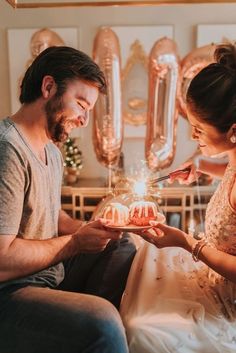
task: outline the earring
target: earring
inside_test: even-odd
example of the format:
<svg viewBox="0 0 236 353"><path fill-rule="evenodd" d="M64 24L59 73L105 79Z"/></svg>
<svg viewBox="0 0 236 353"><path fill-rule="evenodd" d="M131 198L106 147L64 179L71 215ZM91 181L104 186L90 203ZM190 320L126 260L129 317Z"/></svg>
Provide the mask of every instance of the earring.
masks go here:
<svg viewBox="0 0 236 353"><path fill-rule="evenodd" d="M236 143L236 137L234 133L230 138L230 140L232 143Z"/></svg>

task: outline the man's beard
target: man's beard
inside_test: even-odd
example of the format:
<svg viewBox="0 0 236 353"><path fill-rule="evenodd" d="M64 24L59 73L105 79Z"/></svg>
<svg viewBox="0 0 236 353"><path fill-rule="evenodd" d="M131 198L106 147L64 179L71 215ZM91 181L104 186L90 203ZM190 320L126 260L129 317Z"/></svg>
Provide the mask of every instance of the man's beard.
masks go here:
<svg viewBox="0 0 236 353"><path fill-rule="evenodd" d="M54 97L53 97L46 103L45 108L46 115L47 119L48 129L51 139L55 142L61 142L65 141L68 137L68 134L65 129L65 123L67 119L67 118L64 114L63 116L63 111L64 105L61 96L56 96Z"/></svg>

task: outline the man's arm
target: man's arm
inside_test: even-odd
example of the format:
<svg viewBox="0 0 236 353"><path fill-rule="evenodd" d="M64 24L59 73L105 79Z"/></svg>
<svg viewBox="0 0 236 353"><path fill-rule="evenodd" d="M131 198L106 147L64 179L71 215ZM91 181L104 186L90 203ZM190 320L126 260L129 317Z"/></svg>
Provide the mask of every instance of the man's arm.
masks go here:
<svg viewBox="0 0 236 353"><path fill-rule="evenodd" d="M0 235L0 282L29 275L41 271L41 270L56 264L68 257L73 256L76 252L75 240L72 235L44 240L29 240L17 238L13 235Z"/></svg>
<svg viewBox="0 0 236 353"><path fill-rule="evenodd" d="M72 234L62 236L54 238L42 240L26 239L18 238L14 235L0 235L0 282L22 277L35 273L58 263L78 253L95 253L104 250L110 239L116 240L120 238L121 234L118 232L108 230L102 225L100 221L95 221L81 227L80 227L78 231Z"/></svg>
<svg viewBox="0 0 236 353"><path fill-rule="evenodd" d="M76 219L72 219L64 210L60 210L59 214L58 223L58 232L59 236L73 233L77 231L77 230L85 223L81 221Z"/></svg>

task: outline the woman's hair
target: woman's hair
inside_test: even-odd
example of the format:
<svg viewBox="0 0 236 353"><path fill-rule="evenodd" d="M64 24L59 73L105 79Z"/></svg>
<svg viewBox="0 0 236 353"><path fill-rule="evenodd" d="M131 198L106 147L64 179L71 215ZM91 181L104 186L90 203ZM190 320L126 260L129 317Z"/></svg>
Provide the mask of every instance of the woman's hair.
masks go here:
<svg viewBox="0 0 236 353"><path fill-rule="evenodd" d="M21 87L20 100L21 103L30 103L36 100L42 95L41 88L43 78L47 75L49 75L53 77L57 86L57 95L61 95L65 92L68 82L80 79L79 80L86 82L97 87L101 93L106 93L106 84L104 75L97 64L86 54L73 48L65 46L54 46L46 49L39 54L27 70L22 81Z"/></svg>
<svg viewBox="0 0 236 353"><path fill-rule="evenodd" d="M232 44L222 44L217 47L214 54L215 62L202 69L191 81L187 94L187 104L192 112L201 118L205 122L215 127L221 133L227 132L231 125L236 122L236 47Z"/></svg>

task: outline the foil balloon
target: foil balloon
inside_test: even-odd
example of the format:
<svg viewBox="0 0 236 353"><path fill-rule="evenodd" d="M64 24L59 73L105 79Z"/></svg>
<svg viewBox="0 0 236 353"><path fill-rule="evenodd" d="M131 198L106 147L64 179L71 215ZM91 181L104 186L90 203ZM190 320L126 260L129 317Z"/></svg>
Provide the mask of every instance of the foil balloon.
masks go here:
<svg viewBox="0 0 236 353"><path fill-rule="evenodd" d="M49 47L54 46L61 46L65 45L65 44L63 40L59 35L59 34L52 30L48 28L42 28L34 33L31 38L30 43L30 49L32 57L35 58L44 50Z"/></svg>
<svg viewBox="0 0 236 353"><path fill-rule="evenodd" d="M27 61L26 66L27 69L32 63L37 56L44 50L49 47L54 46L64 46L65 44L63 40L59 35L59 34L52 30L48 28L42 28L34 33L31 38L30 41L30 46L31 58Z"/></svg>
<svg viewBox="0 0 236 353"><path fill-rule="evenodd" d="M176 44L173 40L166 38L162 38L155 43L151 50L149 57L149 97L147 117L147 123L145 147L145 153L148 167L154 172L168 167L172 162L174 157L176 141L176 129L178 113L176 105L179 86L179 61Z"/></svg>
<svg viewBox="0 0 236 353"><path fill-rule="evenodd" d="M54 46L64 46L65 44L63 40L59 35L59 34L52 30L48 28L44 28L37 30L32 36L30 40L30 51L31 55L30 59L26 62L25 69L24 71L28 68L39 54L44 50L49 47ZM18 80L18 95L20 95L20 87L22 82L23 76L24 75L21 75Z"/></svg>
<svg viewBox="0 0 236 353"><path fill-rule="evenodd" d="M110 168L117 165L119 160L123 138L123 128L121 104L121 80L120 76L121 66L119 41L115 33L109 28L101 28L98 32L95 38L93 53L93 57L95 61L101 69L104 72L107 84L107 95L100 95L94 109L93 130L93 145L98 161L107 167Z"/></svg>
<svg viewBox="0 0 236 353"><path fill-rule="evenodd" d="M197 73L209 64L214 62L214 52L216 48L215 44L210 44L205 46L197 48L184 57L181 63L181 68L180 89L178 98L179 108L180 112L183 117L187 118L186 105L186 96L189 85L192 79Z"/></svg>

